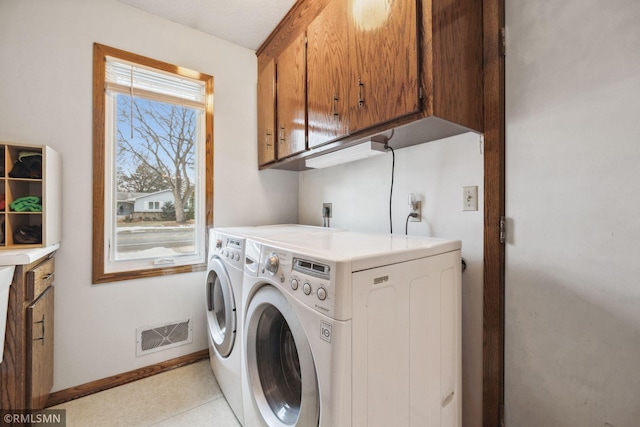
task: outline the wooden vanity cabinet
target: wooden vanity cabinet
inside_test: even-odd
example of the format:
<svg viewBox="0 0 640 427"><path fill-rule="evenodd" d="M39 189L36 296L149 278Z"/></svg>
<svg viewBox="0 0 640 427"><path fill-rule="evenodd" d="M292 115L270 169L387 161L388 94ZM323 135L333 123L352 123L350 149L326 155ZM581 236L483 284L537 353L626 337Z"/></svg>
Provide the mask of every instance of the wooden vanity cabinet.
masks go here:
<svg viewBox="0 0 640 427"><path fill-rule="evenodd" d="M277 124L278 122L277 135L278 141L277 156L279 160L301 152L306 149L306 70L305 33L301 32L294 40L278 57L276 63L276 79L277 85L276 98Z"/></svg>
<svg viewBox="0 0 640 427"><path fill-rule="evenodd" d="M54 293L55 261L52 253L28 265L16 265L13 282L10 288L4 354L4 359L0 366L0 407L4 410L39 410L44 408L53 385L54 301Z"/></svg>

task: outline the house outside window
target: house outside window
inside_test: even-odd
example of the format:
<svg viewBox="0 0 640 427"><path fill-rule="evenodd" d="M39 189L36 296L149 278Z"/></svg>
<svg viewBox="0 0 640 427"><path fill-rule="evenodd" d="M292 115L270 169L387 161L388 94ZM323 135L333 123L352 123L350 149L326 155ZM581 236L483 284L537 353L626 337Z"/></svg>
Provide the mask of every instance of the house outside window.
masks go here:
<svg viewBox="0 0 640 427"><path fill-rule="evenodd" d="M213 77L102 45L94 44L94 182L94 251L93 282L98 283L205 269L207 228L212 225L213 181L212 116Z"/></svg>

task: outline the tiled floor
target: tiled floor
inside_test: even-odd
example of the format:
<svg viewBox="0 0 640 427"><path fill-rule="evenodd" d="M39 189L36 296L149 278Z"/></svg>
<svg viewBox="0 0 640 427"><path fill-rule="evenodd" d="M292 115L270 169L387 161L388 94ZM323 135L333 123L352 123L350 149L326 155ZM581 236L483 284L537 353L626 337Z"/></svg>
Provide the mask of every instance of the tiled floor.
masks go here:
<svg viewBox="0 0 640 427"><path fill-rule="evenodd" d="M208 359L202 361L78 399L50 408L51 409L66 409L66 427L155 426L190 426L235 427L241 426L226 401L213 375Z"/></svg>

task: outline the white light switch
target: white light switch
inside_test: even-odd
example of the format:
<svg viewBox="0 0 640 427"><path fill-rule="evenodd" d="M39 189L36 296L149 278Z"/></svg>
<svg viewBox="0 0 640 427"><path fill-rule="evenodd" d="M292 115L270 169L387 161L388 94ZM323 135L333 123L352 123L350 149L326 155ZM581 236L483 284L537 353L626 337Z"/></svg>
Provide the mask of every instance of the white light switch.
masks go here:
<svg viewBox="0 0 640 427"><path fill-rule="evenodd" d="M463 211L478 211L478 186L464 186L463 189Z"/></svg>

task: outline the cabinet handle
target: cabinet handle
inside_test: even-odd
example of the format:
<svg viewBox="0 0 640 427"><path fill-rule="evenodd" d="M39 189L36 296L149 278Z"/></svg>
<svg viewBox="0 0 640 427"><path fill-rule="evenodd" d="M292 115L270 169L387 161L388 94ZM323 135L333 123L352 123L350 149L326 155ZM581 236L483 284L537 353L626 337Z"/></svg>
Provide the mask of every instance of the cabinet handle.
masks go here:
<svg viewBox="0 0 640 427"><path fill-rule="evenodd" d="M35 341L42 341L42 345L44 345L45 335L45 316L43 313L42 318L42 319L43 320L34 322L34 324L36 324L40 323L42 326L42 335L40 338L36 338L32 340Z"/></svg>
<svg viewBox="0 0 640 427"><path fill-rule="evenodd" d="M267 148L272 146L272 144L269 144L269 136L271 136L270 132L267 129L266 131L265 140L266 146Z"/></svg>
<svg viewBox="0 0 640 427"><path fill-rule="evenodd" d="M358 82L359 87L358 98L359 96L358 105L360 109L364 104L364 101L362 93L363 91L363 87L364 85L361 79L361 77L359 77Z"/></svg>
<svg viewBox="0 0 640 427"><path fill-rule="evenodd" d="M282 124L280 127L280 142L283 143L285 142L285 128Z"/></svg>
<svg viewBox="0 0 640 427"><path fill-rule="evenodd" d="M337 110L337 105L338 99L336 94L334 92L333 101L333 116L337 118L339 115L338 111Z"/></svg>
<svg viewBox="0 0 640 427"><path fill-rule="evenodd" d="M46 281L53 281L53 280L55 276L55 272L48 274L44 276L43 275L43 280Z"/></svg>

